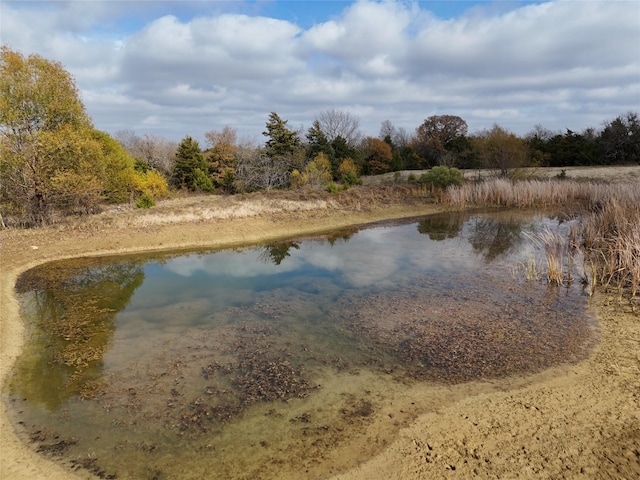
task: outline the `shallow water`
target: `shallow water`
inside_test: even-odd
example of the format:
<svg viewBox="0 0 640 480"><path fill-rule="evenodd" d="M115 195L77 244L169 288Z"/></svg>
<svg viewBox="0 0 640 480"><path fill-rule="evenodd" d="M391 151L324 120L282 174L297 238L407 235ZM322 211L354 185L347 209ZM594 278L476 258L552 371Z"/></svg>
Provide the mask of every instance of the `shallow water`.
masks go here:
<svg viewBox="0 0 640 480"><path fill-rule="evenodd" d="M414 416L438 407L456 395L471 394L483 381L535 372L584 357L594 338L594 322L587 310L587 299L579 284L552 288L542 280L526 281L521 267L529 258L542 256L525 233L548 228L567 232L570 223L544 217L503 213L467 215L448 214L341 231L321 238L297 239L247 249L88 259L51 263L25 273L17 282L28 332L25 352L18 358L6 401L19 434L37 450L75 469L87 470L104 478L210 478L322 478L353 466L381 450Z"/></svg>

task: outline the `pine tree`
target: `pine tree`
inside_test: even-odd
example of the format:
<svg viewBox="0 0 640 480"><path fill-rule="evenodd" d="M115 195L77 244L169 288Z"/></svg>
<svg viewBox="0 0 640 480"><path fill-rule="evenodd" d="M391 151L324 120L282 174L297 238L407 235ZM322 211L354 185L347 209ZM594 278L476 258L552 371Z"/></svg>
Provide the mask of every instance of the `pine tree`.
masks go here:
<svg viewBox="0 0 640 480"><path fill-rule="evenodd" d="M266 143L266 154L270 157L294 157L300 146L300 139L298 133L287 128L287 120L282 120L276 112L271 112L268 122L266 124L266 131L262 134L270 138Z"/></svg>
<svg viewBox="0 0 640 480"><path fill-rule="evenodd" d="M306 150L307 158L314 159L319 153L323 153L331 160L334 156L334 151L328 139L321 128L318 120L315 120L307 132L306 137L308 141L307 152Z"/></svg>
<svg viewBox="0 0 640 480"><path fill-rule="evenodd" d="M182 188L186 188L192 191L198 190L210 192L214 191L214 186L209 174L209 167L199 146L198 141L187 135L181 142L176 153L175 162L173 170L172 178L177 187Z"/></svg>

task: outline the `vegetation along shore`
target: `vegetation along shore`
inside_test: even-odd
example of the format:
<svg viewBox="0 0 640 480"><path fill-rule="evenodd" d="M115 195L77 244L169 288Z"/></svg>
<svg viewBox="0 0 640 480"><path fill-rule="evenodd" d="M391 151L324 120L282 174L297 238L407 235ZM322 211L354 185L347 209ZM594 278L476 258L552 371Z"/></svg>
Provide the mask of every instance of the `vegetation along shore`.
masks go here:
<svg viewBox="0 0 640 480"><path fill-rule="evenodd" d="M322 112L303 136L273 111L266 122L264 146L239 140L230 126L208 132L204 151L190 135L178 143L157 137L122 131L115 137L96 129L85 111L72 78L59 63L2 48L0 64L0 378L4 398L0 410L0 479L51 479L86 478L91 472L72 472L20 441L7 415L6 380L24 343L24 328L14 287L20 274L32 267L61 258L206 247L236 247L391 219L484 208L541 210L578 220L568 236L542 235L530 240L544 247L545 262L528 265L524 274L555 289L572 282L583 282L598 320L598 342L587 359L524 377L496 379L488 389L471 381L457 399L434 403L432 411L414 418L372 458L350 470L333 472L338 479L500 478L637 478L640 474L640 132L638 114L630 111L585 132L550 132L538 125L524 139L498 126L469 135L465 120L453 115L430 116L410 134L385 121L377 138L360 133L357 118L338 109ZM580 275L573 276L569 263L580 262Z"/></svg>

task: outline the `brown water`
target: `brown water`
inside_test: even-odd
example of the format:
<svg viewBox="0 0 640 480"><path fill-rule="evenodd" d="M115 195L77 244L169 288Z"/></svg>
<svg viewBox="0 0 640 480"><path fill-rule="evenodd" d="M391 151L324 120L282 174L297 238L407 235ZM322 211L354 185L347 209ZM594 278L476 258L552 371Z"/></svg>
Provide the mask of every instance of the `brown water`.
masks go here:
<svg viewBox="0 0 640 480"><path fill-rule="evenodd" d="M6 401L19 434L36 450L77 470L89 471L103 478L158 479L249 479L324 478L364 461L389 444L398 430L417 415L489 387L491 379L525 375L584 357L594 338L594 323L587 310L587 299L578 284L554 288L541 281L526 281L518 265L540 255L524 233L546 228L566 230L569 224L544 217L501 214L436 216L339 232L325 238L301 239L240 250L73 260L46 265L25 273L17 284L29 333L26 348L17 363Z"/></svg>

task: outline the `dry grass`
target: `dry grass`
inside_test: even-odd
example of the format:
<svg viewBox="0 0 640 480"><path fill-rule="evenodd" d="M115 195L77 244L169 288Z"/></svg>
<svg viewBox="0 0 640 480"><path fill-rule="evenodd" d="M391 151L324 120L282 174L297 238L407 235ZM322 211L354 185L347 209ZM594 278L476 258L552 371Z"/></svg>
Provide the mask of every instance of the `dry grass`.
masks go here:
<svg viewBox="0 0 640 480"><path fill-rule="evenodd" d="M542 180L555 179L564 171L565 179L581 181L604 182L612 183L636 181L640 183L640 165L632 166L606 166L584 167L542 167L518 169L513 175L520 179L535 179ZM408 181L410 174L416 179L429 170L404 170L406 171L393 172L380 175L362 177L363 185L391 185ZM484 169L462 169L463 177L468 180L484 180L499 177L500 171Z"/></svg>
<svg viewBox="0 0 640 480"><path fill-rule="evenodd" d="M571 227L569 235L566 236L546 228L540 233L527 235L536 246L545 252L545 269L548 283L554 285L568 285L574 282L574 278L573 274L576 261L576 257L582 257L582 251L579 247L578 240L578 227L575 225ZM535 279L540 276L538 272L540 269L535 262L535 257L527 260L525 273L528 281ZM587 283L587 276L583 274L582 282Z"/></svg>
<svg viewBox="0 0 640 480"><path fill-rule="evenodd" d="M604 202L599 210L587 216L583 223L582 232L583 246L586 260L589 264L593 282L608 287L613 286L620 290L628 288L633 296L637 295L640 287L640 195L630 195L630 198L613 197ZM636 183L636 194L639 189Z"/></svg>
<svg viewBox="0 0 640 480"><path fill-rule="evenodd" d="M404 184L400 185L371 187L353 187L345 191L333 194L320 189L307 188L284 191L275 190L228 196L218 195L179 195L158 201L155 207L148 209L140 209L130 205L107 206L101 214L79 217L70 217L63 220L55 227L63 230L84 231L100 231L104 229L142 229L161 226L211 222L219 220L262 217L271 218L280 215L288 215L292 217L315 212L344 210L365 212L377 207L393 204L408 204L429 201L423 189L418 186Z"/></svg>
<svg viewBox="0 0 640 480"><path fill-rule="evenodd" d="M545 249L549 283L561 284L572 281L571 273L576 249L581 250L592 288L597 285L616 288L621 291L627 289L633 297L640 291L640 182L607 183L549 180L533 180L518 182L502 179L491 179L483 182L468 183L460 187L449 187L447 201L452 206L460 209L472 206L494 206L516 208L563 208L579 209L584 212L579 230L573 230L566 239L548 230L532 239Z"/></svg>
<svg viewBox="0 0 640 480"><path fill-rule="evenodd" d="M461 209L472 206L495 206L513 208L538 208L579 206L592 210L599 202L612 196L616 196L619 190L624 191L628 189L627 184L610 184L591 182L548 180L531 180L516 182L506 179L493 178L485 181L465 184L459 187L449 187L447 201L450 205Z"/></svg>

